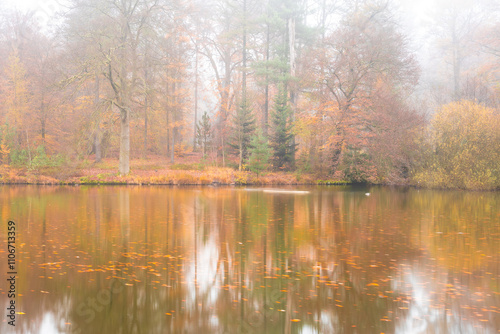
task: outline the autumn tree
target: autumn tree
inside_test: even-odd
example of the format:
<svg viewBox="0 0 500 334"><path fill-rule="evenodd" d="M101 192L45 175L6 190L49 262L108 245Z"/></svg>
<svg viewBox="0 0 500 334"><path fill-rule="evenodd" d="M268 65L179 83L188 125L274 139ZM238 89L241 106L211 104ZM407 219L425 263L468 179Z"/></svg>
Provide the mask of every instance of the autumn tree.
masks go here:
<svg viewBox="0 0 500 334"><path fill-rule="evenodd" d="M31 132L32 118L30 100L29 84L24 66L21 62L16 49L9 57L7 65L5 69L5 78L4 87L1 98L4 102L2 136L2 150L4 163L7 162L7 155L20 154L23 149L26 153L27 162L31 164L31 150L34 139Z"/></svg>
<svg viewBox="0 0 500 334"><path fill-rule="evenodd" d="M168 7L170 11L166 17L169 23L159 21L156 26L161 27L158 32L160 52L160 57L158 60L157 73L160 73L156 91L156 97L160 104L160 108L164 110L165 125L167 131L166 135L167 151L170 155L170 161L174 162L176 146L180 147L182 143L183 135L185 131L187 106L189 99L190 88L188 84L190 77L187 69L189 65L191 49L189 34L186 27L185 18L186 14L183 8L177 8L178 6L173 5ZM163 96L158 92L164 92Z"/></svg>
<svg viewBox="0 0 500 334"><path fill-rule="evenodd" d="M335 32L325 38L323 49L314 49L315 97L320 102L318 108L323 116L324 121L329 123L329 137L326 144L329 149L332 172L341 172L350 165L344 163L344 155L350 151L350 157L356 152L366 151L369 139L373 134L373 103L376 98L377 85L383 84L406 95L417 80L418 72L414 61L407 49L406 42L391 17L391 11L387 6L366 1L351 9ZM327 98L323 94L325 86L328 93Z"/></svg>
<svg viewBox="0 0 500 334"><path fill-rule="evenodd" d="M49 36L43 33L34 13L6 9L1 16L0 34L1 38L0 55L3 59L0 63L4 70L12 75L16 74L17 79L7 76L5 95L11 88L14 93L19 87L15 88L12 84L22 78L25 93L24 98L29 105L26 113L16 113L17 129L14 131L12 113L9 122L6 118L4 127L11 127L3 133L12 133L17 132L6 145L17 147L10 152L15 155L22 151L26 153L26 160L31 161L32 155L37 146L41 146L53 153L61 148L58 142L53 140L58 131L55 125L59 122L55 112L56 106L60 101L59 90L56 86L59 68L55 64L57 57L62 50L56 42L57 36ZM6 112L5 117L10 113Z"/></svg>
<svg viewBox="0 0 500 334"><path fill-rule="evenodd" d="M120 145L119 172L122 174L128 174L130 170L129 162L130 160L130 136L131 98L136 81L137 71L134 63L136 56L137 47L148 13L157 4L137 1L112 1L107 4L110 15L114 15L114 26L116 34L110 36L112 47L100 51L106 56L105 64L107 68L105 75L114 93L112 104L117 107L120 113Z"/></svg>
<svg viewBox="0 0 500 334"><path fill-rule="evenodd" d="M109 102L119 112L120 134L119 171L123 175L130 172L130 124L138 87L139 68L138 64L139 56L139 46L143 38L143 34L147 23L155 11L160 8L158 0L132 0L122 1L108 0L103 2L93 1L84 3L78 0L74 0L71 5L76 17L82 17L83 13L91 14L92 22L97 18L106 24L95 27L89 24L80 26L78 32L84 36L90 36L99 43L97 52L91 55L91 59L97 59L106 80L112 93L109 97Z"/></svg>
<svg viewBox="0 0 500 334"><path fill-rule="evenodd" d="M71 101L67 107L79 109L78 117L73 120L75 126L67 129L72 135L71 142L71 152L79 157L87 156L93 151L95 155L95 161L100 162L109 148L105 144L105 138L114 132L111 126L114 122L114 115L109 98L111 91L104 75L106 67L105 58L100 51L108 45L110 32L108 28L108 18L104 13L99 11L95 3L89 3L89 7L81 1L72 1L69 10L65 16L66 20L63 24L61 34L65 40L64 46L65 50L61 58L64 65L63 70L63 77L60 87L67 101Z"/></svg>
<svg viewBox="0 0 500 334"><path fill-rule="evenodd" d="M376 93L371 108L374 115L371 124L371 136L367 142L366 150L369 154L369 162L360 167L375 169L370 173L366 171L366 181L379 183L400 184L407 184L410 180L411 172L418 164L419 158L417 153L420 149L418 139L422 131L427 125L424 114L407 102L407 97L400 92L396 93L391 87L380 82L376 87Z"/></svg>
<svg viewBox="0 0 500 334"><path fill-rule="evenodd" d="M230 129L227 125L230 114L234 107L235 88L234 87L234 78L236 70L240 63L241 47L238 42L238 35L236 29L236 25L238 17L235 13L235 5L225 0L215 0L213 1L199 4L200 14L195 17L201 29L199 52L208 62L213 73L215 88L218 100L218 111L216 115L215 124L217 148L218 154L222 156L222 162L224 166L226 160L227 138Z"/></svg>
<svg viewBox="0 0 500 334"><path fill-rule="evenodd" d="M37 130L40 144L53 151L61 149L59 148L56 138L60 133L57 128L58 121L57 106L61 104L61 91L59 86L59 82L61 78L61 70L58 68L59 56L63 49L58 46L59 42L56 37L48 37L38 32L32 34L31 42L32 41L29 59L30 67L30 73L32 85L33 114L37 121Z"/></svg>
<svg viewBox="0 0 500 334"><path fill-rule="evenodd" d="M422 162L417 170L414 179L418 184L437 187L448 188L477 189L498 189L500 185L500 171L498 164L500 157L500 118L493 110L470 101L463 100L443 106L439 112L433 117L429 131L428 144L422 146L428 148Z"/></svg>

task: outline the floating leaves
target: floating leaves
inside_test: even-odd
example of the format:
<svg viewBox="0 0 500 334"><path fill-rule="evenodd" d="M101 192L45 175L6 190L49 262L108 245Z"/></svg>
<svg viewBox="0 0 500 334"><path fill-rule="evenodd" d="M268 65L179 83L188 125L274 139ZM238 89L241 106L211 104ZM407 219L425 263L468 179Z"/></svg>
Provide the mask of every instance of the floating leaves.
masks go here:
<svg viewBox="0 0 500 334"><path fill-rule="evenodd" d="M55 223L44 240L39 233L27 234L23 251L31 275L21 277L33 291L23 291L23 299L45 304L49 309L65 298L75 307L90 300L106 300L110 291L110 303L91 323L108 323L107 317L116 318L136 312L139 325L144 325L145 312L180 331L195 320L208 332L218 331L222 323L235 333L247 323L260 330L259 325L267 321L268 329L277 331L291 325L298 330L337 318L342 319L341 330L348 332L353 330L392 333L396 327L406 331L405 324L422 319L432 312L439 315L461 313L460 324L476 326L486 330L491 329L500 311L496 306L498 271L498 228L493 219L487 220L483 216L495 217L495 200L488 194L465 196L458 208L455 203L464 194L409 191L403 195L397 191L371 190L370 202L359 202L351 192L321 191L325 205L319 205L307 196L284 196L262 199L260 192L234 192L218 187L219 197L206 188L197 192L185 189L178 192L149 188L129 191L136 206L129 213L129 219L121 222L118 214L103 215L94 209L99 202L103 211L107 211L106 201L119 206L110 196L99 197L96 189L90 189L94 196L79 197L81 207L72 207L73 212L82 211L74 223ZM480 205L469 213L459 209L472 203ZM50 211L50 221L59 222L55 213ZM249 220L250 214L258 217L258 221ZM118 191L101 187L98 191ZM100 217L100 226L94 217ZM440 323L447 317L438 317ZM267 213L261 210L265 204Z"/></svg>

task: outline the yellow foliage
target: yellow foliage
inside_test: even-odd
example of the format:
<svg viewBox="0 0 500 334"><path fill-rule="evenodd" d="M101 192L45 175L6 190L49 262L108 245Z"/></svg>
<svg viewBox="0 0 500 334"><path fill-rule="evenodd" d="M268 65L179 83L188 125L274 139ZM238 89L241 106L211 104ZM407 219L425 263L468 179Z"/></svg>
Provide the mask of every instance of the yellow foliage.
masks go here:
<svg viewBox="0 0 500 334"><path fill-rule="evenodd" d="M17 52L13 52L9 57L7 65L5 69L5 75L7 82L3 97L4 99L7 112L6 113L4 122L9 123L13 126L19 128L26 125L25 123L29 120L29 110L30 108L28 100L28 84L26 76L26 72L18 56Z"/></svg>
<svg viewBox="0 0 500 334"><path fill-rule="evenodd" d="M10 153L10 149L9 148L6 144L2 143L0 146L0 155L2 155L2 159Z"/></svg>
<svg viewBox="0 0 500 334"><path fill-rule="evenodd" d="M430 145L427 146L426 150L424 167L416 173L415 180L423 185L447 188L478 189L495 189L500 187L500 118L493 110L471 101L460 101L451 103L442 107L440 111L436 113L431 123L430 134Z"/></svg>

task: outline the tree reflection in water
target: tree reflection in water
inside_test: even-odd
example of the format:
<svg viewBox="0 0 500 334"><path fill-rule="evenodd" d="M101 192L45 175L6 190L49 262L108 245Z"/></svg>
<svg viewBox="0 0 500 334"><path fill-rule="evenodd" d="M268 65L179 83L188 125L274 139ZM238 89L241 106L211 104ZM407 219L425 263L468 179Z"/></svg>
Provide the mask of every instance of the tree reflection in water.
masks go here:
<svg viewBox="0 0 500 334"><path fill-rule="evenodd" d="M233 188L107 187L1 187L0 206L4 223L12 217L19 223L18 246L18 313L17 333L405 333L492 333L499 327L499 195L495 193L444 192L381 188L328 187L306 188L310 193L277 193ZM5 254L6 229L2 229L2 250ZM0 302L4 305L9 301L3 289ZM2 333L8 330L4 321Z"/></svg>

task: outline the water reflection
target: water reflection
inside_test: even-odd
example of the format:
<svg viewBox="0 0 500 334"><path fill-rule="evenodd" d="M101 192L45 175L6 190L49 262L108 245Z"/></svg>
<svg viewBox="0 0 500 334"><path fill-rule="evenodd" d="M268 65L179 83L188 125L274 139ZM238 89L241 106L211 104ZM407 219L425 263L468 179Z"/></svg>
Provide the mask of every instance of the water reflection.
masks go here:
<svg viewBox="0 0 500 334"><path fill-rule="evenodd" d="M1 187L0 192L2 251L5 257L6 221L14 218L19 224L18 245L19 273L17 307L17 333L488 333L495 333L500 326L499 289L500 270L499 266L500 196L496 193L441 192L383 188L359 189L350 187L308 188L309 194L288 194L229 188L107 187ZM1 285L0 304L7 305L7 294ZM1 333L9 329L4 320Z"/></svg>

